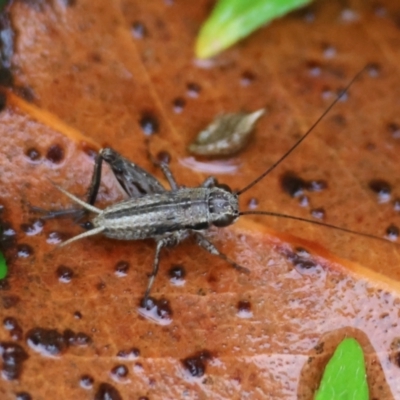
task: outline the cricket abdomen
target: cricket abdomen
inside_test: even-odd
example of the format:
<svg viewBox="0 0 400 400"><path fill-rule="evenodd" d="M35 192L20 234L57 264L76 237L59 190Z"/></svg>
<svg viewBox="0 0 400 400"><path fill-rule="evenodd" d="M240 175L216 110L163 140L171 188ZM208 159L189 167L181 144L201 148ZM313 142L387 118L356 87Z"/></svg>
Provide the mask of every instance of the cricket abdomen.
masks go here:
<svg viewBox="0 0 400 400"><path fill-rule="evenodd" d="M209 213L208 199L210 190L206 188L191 188L157 194L147 195L142 197L134 198L110 206L104 209L93 221L94 227L104 227L103 234L108 237L123 240L138 240L155 237L167 233L185 229L199 230L206 229L211 225Z"/></svg>

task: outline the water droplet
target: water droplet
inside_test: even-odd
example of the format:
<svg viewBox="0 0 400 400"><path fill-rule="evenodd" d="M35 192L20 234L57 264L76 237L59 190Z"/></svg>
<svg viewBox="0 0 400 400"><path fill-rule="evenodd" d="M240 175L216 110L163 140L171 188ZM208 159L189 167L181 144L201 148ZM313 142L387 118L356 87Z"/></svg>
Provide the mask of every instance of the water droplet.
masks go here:
<svg viewBox="0 0 400 400"><path fill-rule="evenodd" d="M111 385L107 383L101 383L95 395L94 400L122 400L122 398L120 394L117 389L116 389Z"/></svg>
<svg viewBox="0 0 400 400"><path fill-rule="evenodd" d="M169 325L172 321L172 310L168 301L168 300L164 299L156 300L152 297L148 297L146 304L143 298L140 307L138 310L139 314L148 319L160 325Z"/></svg>
<svg viewBox="0 0 400 400"><path fill-rule="evenodd" d="M315 21L315 13L314 11L310 9L306 9L303 15L303 18L306 23L311 23Z"/></svg>
<svg viewBox="0 0 400 400"><path fill-rule="evenodd" d="M323 220L325 217L325 210L322 208L315 208L310 211L312 217L316 218L317 219Z"/></svg>
<svg viewBox="0 0 400 400"><path fill-rule="evenodd" d="M65 342L66 342L68 346L85 346L89 345L92 341L91 337L85 333L84 332L80 332L76 333L70 329L66 329L63 334Z"/></svg>
<svg viewBox="0 0 400 400"><path fill-rule="evenodd" d="M35 148L28 148L25 153L26 156L32 161L38 161L40 159L41 155L39 151Z"/></svg>
<svg viewBox="0 0 400 400"><path fill-rule="evenodd" d="M299 197L299 205L302 207L308 207L310 203L309 201L309 197L304 195L303 195Z"/></svg>
<svg viewBox="0 0 400 400"><path fill-rule="evenodd" d="M52 231L54 232L50 232L46 241L47 243L52 244L57 244L61 243L62 239L62 236L60 232L58 232Z"/></svg>
<svg viewBox="0 0 400 400"><path fill-rule="evenodd" d="M400 126L396 123L389 123L387 127L389 132L394 139L400 139Z"/></svg>
<svg viewBox="0 0 400 400"><path fill-rule="evenodd" d="M158 121L152 113L146 111L142 113L142 116L139 122L144 134L147 136L154 135L152 134L158 133L159 129L159 123Z"/></svg>
<svg viewBox="0 0 400 400"><path fill-rule="evenodd" d="M307 183L307 190L311 192L319 192L326 189L327 187L327 182L324 180L312 180L308 182Z"/></svg>
<svg viewBox="0 0 400 400"><path fill-rule="evenodd" d="M193 82L187 84L187 95L192 98L196 98L198 97L200 92L201 92L201 86Z"/></svg>
<svg viewBox="0 0 400 400"><path fill-rule="evenodd" d="M386 181L378 179L374 180L370 180L369 185L370 189L376 193L378 197L378 202L381 203L385 203L389 201L391 196L391 186Z"/></svg>
<svg viewBox="0 0 400 400"><path fill-rule="evenodd" d="M56 273L60 282L64 283L68 283L71 282L72 279L74 274L72 269L66 266L62 265L60 265L57 269Z"/></svg>
<svg viewBox="0 0 400 400"><path fill-rule="evenodd" d="M5 317L3 321L3 327L7 330L11 330L17 327L18 325L18 324L17 320L13 317Z"/></svg>
<svg viewBox="0 0 400 400"><path fill-rule="evenodd" d="M44 222L41 220L37 220L30 224L22 224L21 226L21 230L25 232L27 236L33 236L41 232L44 226Z"/></svg>
<svg viewBox="0 0 400 400"><path fill-rule="evenodd" d="M172 309L171 309L169 301L165 299L162 299L157 302L157 314L161 320L163 320L170 321L172 316Z"/></svg>
<svg viewBox="0 0 400 400"><path fill-rule="evenodd" d="M23 332L16 319L12 317L7 317L3 320L3 324L4 328L10 331L10 335L11 339L16 340L21 340L23 335Z"/></svg>
<svg viewBox="0 0 400 400"><path fill-rule="evenodd" d="M22 258L26 258L32 255L34 252L32 247L26 244L19 244L17 247L17 253L18 257Z"/></svg>
<svg viewBox="0 0 400 400"><path fill-rule="evenodd" d="M331 89L326 87L324 87L321 91L321 98L325 100L327 100L331 99L333 94Z"/></svg>
<svg viewBox="0 0 400 400"><path fill-rule="evenodd" d="M117 353L117 357L128 360L133 360L139 357L140 356L140 352L139 349L135 348L132 348L128 350L121 350Z"/></svg>
<svg viewBox="0 0 400 400"><path fill-rule="evenodd" d="M379 17L385 17L387 13L387 11L385 7L384 6L380 4L376 4L373 10L375 15Z"/></svg>
<svg viewBox="0 0 400 400"><path fill-rule="evenodd" d="M1 372L3 379L10 380L18 379L22 371L22 367L24 362L28 357L28 355L23 348L19 345L14 343L0 342L0 355L3 361Z"/></svg>
<svg viewBox="0 0 400 400"><path fill-rule="evenodd" d="M393 224L390 224L386 230L386 234L385 237L390 240L392 241L396 241L398 238L400 232L398 227Z"/></svg>
<svg viewBox="0 0 400 400"><path fill-rule="evenodd" d="M237 305L237 316L241 318L249 318L253 317L253 314L251 310L251 303L248 301L247 301L241 300L243 301L239 301Z"/></svg>
<svg viewBox="0 0 400 400"><path fill-rule="evenodd" d="M253 210L257 208L259 204L258 200L256 198L252 197L253 198L250 198L247 204L248 209Z"/></svg>
<svg viewBox="0 0 400 400"><path fill-rule="evenodd" d="M11 227L9 223L5 222L3 222L2 225L2 240L6 240L8 237L12 237L16 235L16 234L15 230Z"/></svg>
<svg viewBox="0 0 400 400"><path fill-rule="evenodd" d="M165 151L161 151L157 153L156 157L158 161L166 164L170 164L171 158L171 156L169 152Z"/></svg>
<svg viewBox="0 0 400 400"><path fill-rule="evenodd" d="M306 65L307 65L308 72L310 76L316 77L321 75L321 64L315 61L308 61Z"/></svg>
<svg viewBox="0 0 400 400"><path fill-rule="evenodd" d="M400 199L396 199L395 198L393 207L395 211L399 212L400 210Z"/></svg>
<svg viewBox="0 0 400 400"><path fill-rule="evenodd" d="M241 76L240 78L240 82L241 86L246 87L252 84L256 78L253 72L249 71L244 71Z"/></svg>
<svg viewBox="0 0 400 400"><path fill-rule="evenodd" d="M129 269L129 263L125 261L120 261L116 264L115 269L115 274L119 277L126 277Z"/></svg>
<svg viewBox="0 0 400 400"><path fill-rule="evenodd" d="M348 8L346 8L342 10L340 17L342 21L348 23L356 21L359 17L357 13L353 10Z"/></svg>
<svg viewBox="0 0 400 400"><path fill-rule="evenodd" d="M184 359L182 363L184 367L189 373L193 377L201 377L204 375L206 368L206 363L211 359L211 355L206 349L194 355Z"/></svg>
<svg viewBox="0 0 400 400"><path fill-rule="evenodd" d="M62 147L60 145L56 144L51 146L50 146L46 154L46 158L51 162L57 164L61 162L64 158L64 151Z"/></svg>
<svg viewBox="0 0 400 400"><path fill-rule="evenodd" d="M75 312L74 313L74 318L77 319L82 319L82 315L81 312L77 311Z"/></svg>
<svg viewBox="0 0 400 400"><path fill-rule="evenodd" d="M177 98L173 100L173 109L175 113L180 114L183 110L186 104L185 100L182 98Z"/></svg>
<svg viewBox="0 0 400 400"><path fill-rule="evenodd" d="M367 70L370 77L376 78L376 77L380 76L381 70L381 66L377 63L369 63L367 66Z"/></svg>
<svg viewBox="0 0 400 400"><path fill-rule="evenodd" d="M64 335L53 329L46 329L37 327L30 330L27 334L27 342L30 347L35 351L39 353L44 356L58 356L66 349L68 344L65 340Z"/></svg>
<svg viewBox="0 0 400 400"><path fill-rule="evenodd" d="M140 400L148 400L150 399L146 396L141 396L137 399Z"/></svg>
<svg viewBox="0 0 400 400"><path fill-rule="evenodd" d="M131 30L132 36L136 39L142 39L147 36L147 31L143 23L139 22L140 21L135 21L132 25Z"/></svg>
<svg viewBox="0 0 400 400"><path fill-rule="evenodd" d="M116 366L111 370L111 375L113 379L118 381L122 379L127 377L128 373L128 369L125 365L121 364Z"/></svg>
<svg viewBox="0 0 400 400"><path fill-rule="evenodd" d="M181 265L173 265L170 269L168 273L169 273L171 283L177 286L181 286L185 283L185 279L186 273L185 268Z"/></svg>
<svg viewBox="0 0 400 400"><path fill-rule="evenodd" d="M323 56L328 59L334 58L336 55L336 48L333 46L328 44L324 44L323 47Z"/></svg>
<svg viewBox="0 0 400 400"><path fill-rule="evenodd" d="M17 393L16 394L16 400L32 400L32 398L30 394L26 392L19 392Z"/></svg>
<svg viewBox="0 0 400 400"><path fill-rule="evenodd" d="M296 248L295 251L296 252L286 251L285 254L287 258L294 266L297 271L301 274L312 273L316 272L319 267L319 265L311 259L311 257L308 251L302 248Z"/></svg>
<svg viewBox="0 0 400 400"><path fill-rule="evenodd" d="M93 386L94 380L92 376L88 375L84 374L86 375L82 375L80 379L80 386L85 389L91 389Z"/></svg>
<svg viewBox="0 0 400 400"><path fill-rule="evenodd" d="M343 88L339 88L337 91L337 96L340 97L339 101L344 102L346 102L349 98L349 92L347 91Z"/></svg>
<svg viewBox="0 0 400 400"><path fill-rule="evenodd" d="M105 283L104 282L100 282L96 284L96 289L100 291L104 290L106 287Z"/></svg>
<svg viewBox="0 0 400 400"><path fill-rule="evenodd" d="M306 182L302 179L293 173L291 172L287 172L281 176L281 180L280 181L282 189L292 197L298 197L303 194L304 189L306 186Z"/></svg>
<svg viewBox="0 0 400 400"><path fill-rule="evenodd" d="M10 338L13 340L18 341L22 339L23 337L23 333L22 328L18 326L10 331Z"/></svg>

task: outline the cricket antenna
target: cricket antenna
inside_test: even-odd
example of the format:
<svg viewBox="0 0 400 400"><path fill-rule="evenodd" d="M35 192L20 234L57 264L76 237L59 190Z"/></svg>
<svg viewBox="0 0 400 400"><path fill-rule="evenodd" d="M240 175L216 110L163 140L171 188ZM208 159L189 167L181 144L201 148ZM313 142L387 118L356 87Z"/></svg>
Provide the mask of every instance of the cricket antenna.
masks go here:
<svg viewBox="0 0 400 400"><path fill-rule="evenodd" d="M348 233L353 234L364 237L382 241L387 242L391 242L391 239L386 238L378 236L371 234L359 232L349 229L341 227L318 221L308 219L279 213L274 212L262 211L246 211L238 213L240 216L245 215L263 215L272 216L289 219L308 223L329 228Z"/></svg>
<svg viewBox="0 0 400 400"><path fill-rule="evenodd" d="M357 73L347 85L338 95L335 99L328 107L323 113L314 123L308 130L288 151L256 179L242 189L236 192L238 196L250 189L260 181L279 165L283 161L299 146L314 129L320 122L330 111L347 92L352 85L362 74L368 66L366 66Z"/></svg>

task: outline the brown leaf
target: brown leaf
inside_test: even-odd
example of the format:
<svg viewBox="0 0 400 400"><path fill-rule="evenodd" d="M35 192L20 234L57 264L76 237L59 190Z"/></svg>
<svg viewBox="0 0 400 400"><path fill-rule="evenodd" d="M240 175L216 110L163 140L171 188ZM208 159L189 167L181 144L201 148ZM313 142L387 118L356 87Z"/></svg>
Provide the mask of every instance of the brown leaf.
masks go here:
<svg viewBox="0 0 400 400"><path fill-rule="evenodd" d="M242 188L285 153L328 106L338 92L368 62L369 69L305 142L263 181L242 196L241 204L310 219L312 210L319 209L325 222L382 237L390 224L400 225L393 201L399 196L398 115L399 5L394 1L381 2L379 6L358 2L318 2L260 30L242 44L204 65L193 59L193 40L209 9L209 2L69 1L14 1L9 11L14 36L13 85L3 94L7 104L0 114L0 133L3 219L7 229L2 242L10 268L8 280L0 282L1 311L0 348L3 378L17 377L0 384L1 399L30 398L37 400L53 398L89 399L246 398L310 398L333 346L344 335L355 335L365 351L371 398L399 398L399 284L400 246L295 221L273 218L242 218L235 226L210 232L211 238L224 253L252 271L248 276L237 272L222 260L205 253L190 241L162 253L161 267L151 296L159 300L165 299L172 312L170 324L158 325L137 313L154 254L154 242L118 242L98 236L57 250L54 244L82 230L69 220L47 220L42 227L29 205L47 209L71 206L71 202L50 185L48 178L83 199L91 177L94 151L109 145L160 178L161 174L148 160L145 143L149 134L152 155L168 159L179 183L194 187L205 179L204 169L235 189ZM268 115L259 122L256 135L241 154L229 160L205 163L189 157L185 149L200 129L218 114L234 110L268 108ZM282 189L281 179L290 171L306 182L324 180L327 188L318 192L304 191L306 208ZM105 170L98 205L102 208L123 198L123 194L109 170ZM381 204L370 183L377 180L388 182L391 201ZM177 270L186 272L183 286L172 279Z"/></svg>

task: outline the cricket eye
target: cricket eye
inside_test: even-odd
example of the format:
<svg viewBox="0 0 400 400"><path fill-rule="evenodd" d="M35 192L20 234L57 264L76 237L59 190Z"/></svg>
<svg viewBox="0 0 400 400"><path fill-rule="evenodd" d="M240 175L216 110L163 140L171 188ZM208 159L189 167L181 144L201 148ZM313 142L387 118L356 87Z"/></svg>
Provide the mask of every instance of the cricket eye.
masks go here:
<svg viewBox="0 0 400 400"><path fill-rule="evenodd" d="M234 222L235 218L234 216L227 214L225 215L224 215L217 220L215 221L213 221L213 225L217 227L225 227L230 225Z"/></svg>
<svg viewBox="0 0 400 400"><path fill-rule="evenodd" d="M217 183L216 186L217 187L226 191L230 193L232 193L232 191L230 187L228 185L224 184Z"/></svg>

